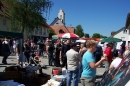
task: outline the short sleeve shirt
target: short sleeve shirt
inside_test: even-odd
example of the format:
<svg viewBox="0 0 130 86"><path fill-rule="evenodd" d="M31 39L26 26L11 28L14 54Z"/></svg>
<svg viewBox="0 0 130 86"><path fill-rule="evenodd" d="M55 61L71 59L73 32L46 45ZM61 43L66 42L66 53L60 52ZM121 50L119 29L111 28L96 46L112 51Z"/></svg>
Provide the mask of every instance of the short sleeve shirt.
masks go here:
<svg viewBox="0 0 130 86"><path fill-rule="evenodd" d="M113 60L111 64L115 67L113 68L117 68L120 63L122 60L121 58L117 57L117 58Z"/></svg>
<svg viewBox="0 0 130 86"><path fill-rule="evenodd" d="M83 68L82 77L89 78L94 78L96 75L96 69L92 69L89 64L91 63L89 62L95 62L95 60L94 56L91 52L87 51L86 51L83 56L82 60L82 64Z"/></svg>

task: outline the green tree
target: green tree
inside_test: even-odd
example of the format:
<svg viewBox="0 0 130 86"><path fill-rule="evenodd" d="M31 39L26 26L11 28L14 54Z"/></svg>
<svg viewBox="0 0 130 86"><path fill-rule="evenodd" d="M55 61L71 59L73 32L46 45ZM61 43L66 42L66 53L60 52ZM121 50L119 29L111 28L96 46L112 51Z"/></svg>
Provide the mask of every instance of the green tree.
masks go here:
<svg viewBox="0 0 130 86"><path fill-rule="evenodd" d="M107 38L107 36L100 35L100 38Z"/></svg>
<svg viewBox="0 0 130 86"><path fill-rule="evenodd" d="M15 30L17 28L23 33L26 31L24 30L29 31L34 31L31 29L38 28L36 27L41 26L45 24L46 20L42 15L45 13L47 13L51 10L49 9L52 8L53 4L53 2L49 0L2 0L2 2L6 3L7 7L8 8L3 11L7 13L5 14L8 14L11 20L11 26L12 26L11 28ZM32 30L27 30L30 29Z"/></svg>
<svg viewBox="0 0 130 86"><path fill-rule="evenodd" d="M77 25L75 31L75 32L79 37L83 37L84 35L84 33L81 25Z"/></svg>
<svg viewBox="0 0 130 86"><path fill-rule="evenodd" d="M100 38L100 34L98 33L94 33L92 36L92 38Z"/></svg>
<svg viewBox="0 0 130 86"><path fill-rule="evenodd" d="M88 33L85 33L84 36L88 38L90 37Z"/></svg>
<svg viewBox="0 0 130 86"><path fill-rule="evenodd" d="M53 29L50 28L49 31L49 38L52 38L53 35L56 35Z"/></svg>

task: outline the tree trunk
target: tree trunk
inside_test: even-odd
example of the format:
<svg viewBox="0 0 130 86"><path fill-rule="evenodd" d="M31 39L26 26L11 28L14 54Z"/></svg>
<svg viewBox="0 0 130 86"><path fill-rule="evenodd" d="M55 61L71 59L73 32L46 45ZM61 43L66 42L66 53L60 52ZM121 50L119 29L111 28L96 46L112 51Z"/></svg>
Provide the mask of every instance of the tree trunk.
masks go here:
<svg viewBox="0 0 130 86"><path fill-rule="evenodd" d="M24 33L25 25L23 24L22 23L21 33L25 34Z"/></svg>

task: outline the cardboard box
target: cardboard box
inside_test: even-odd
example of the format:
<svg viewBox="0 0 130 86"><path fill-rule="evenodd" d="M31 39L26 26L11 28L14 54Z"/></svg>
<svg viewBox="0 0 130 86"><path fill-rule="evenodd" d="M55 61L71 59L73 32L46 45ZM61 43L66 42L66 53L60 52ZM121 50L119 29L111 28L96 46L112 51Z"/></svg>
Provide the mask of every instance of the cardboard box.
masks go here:
<svg viewBox="0 0 130 86"><path fill-rule="evenodd" d="M53 69L52 67L52 76L53 74L53 70L58 70L59 72L58 76L59 75L62 75L62 68L58 67L54 67Z"/></svg>

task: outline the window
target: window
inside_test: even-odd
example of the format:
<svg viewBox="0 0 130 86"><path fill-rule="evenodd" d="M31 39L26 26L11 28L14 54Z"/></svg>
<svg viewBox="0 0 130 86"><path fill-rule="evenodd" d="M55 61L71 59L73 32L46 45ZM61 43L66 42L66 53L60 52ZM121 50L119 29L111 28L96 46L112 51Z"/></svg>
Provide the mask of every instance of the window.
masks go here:
<svg viewBox="0 0 130 86"><path fill-rule="evenodd" d="M35 28L35 34L38 34L38 30L39 29Z"/></svg>
<svg viewBox="0 0 130 86"><path fill-rule="evenodd" d="M7 26L6 25L6 21L7 20L3 19L3 25Z"/></svg>
<svg viewBox="0 0 130 86"><path fill-rule="evenodd" d="M125 37L121 37L122 40L125 40Z"/></svg>
<svg viewBox="0 0 130 86"><path fill-rule="evenodd" d="M45 31L45 27L43 30L43 34L44 36L46 32Z"/></svg>
<svg viewBox="0 0 130 86"><path fill-rule="evenodd" d="M42 35L42 28L39 28L39 35Z"/></svg>
<svg viewBox="0 0 130 86"><path fill-rule="evenodd" d="M128 41L128 46L130 46L130 41Z"/></svg>
<svg viewBox="0 0 130 86"><path fill-rule="evenodd" d="M58 24L60 23L55 23Z"/></svg>
<svg viewBox="0 0 130 86"><path fill-rule="evenodd" d="M127 32L126 28L123 32L125 35Z"/></svg>
<svg viewBox="0 0 130 86"><path fill-rule="evenodd" d="M60 18L62 18L62 15L60 15Z"/></svg>

